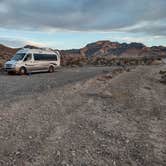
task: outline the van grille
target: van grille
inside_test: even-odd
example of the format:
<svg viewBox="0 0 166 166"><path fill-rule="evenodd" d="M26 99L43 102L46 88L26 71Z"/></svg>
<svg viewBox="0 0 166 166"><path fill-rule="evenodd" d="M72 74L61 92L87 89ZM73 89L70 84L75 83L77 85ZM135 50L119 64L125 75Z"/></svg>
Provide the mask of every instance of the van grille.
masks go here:
<svg viewBox="0 0 166 166"><path fill-rule="evenodd" d="M6 68L12 68L12 64L6 64Z"/></svg>

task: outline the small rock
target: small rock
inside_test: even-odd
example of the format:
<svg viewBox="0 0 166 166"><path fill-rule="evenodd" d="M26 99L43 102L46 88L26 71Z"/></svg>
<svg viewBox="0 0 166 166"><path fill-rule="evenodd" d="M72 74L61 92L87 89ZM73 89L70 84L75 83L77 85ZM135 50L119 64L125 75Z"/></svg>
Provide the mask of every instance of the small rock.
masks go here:
<svg viewBox="0 0 166 166"><path fill-rule="evenodd" d="M18 155L22 152L18 151L17 150L16 155Z"/></svg>
<svg viewBox="0 0 166 166"><path fill-rule="evenodd" d="M95 130L94 132L93 130L93 134L96 134Z"/></svg>
<svg viewBox="0 0 166 166"><path fill-rule="evenodd" d="M126 142L127 143L131 142L127 139Z"/></svg>
<svg viewBox="0 0 166 166"><path fill-rule="evenodd" d="M88 153L90 152L86 149L85 152Z"/></svg>
<svg viewBox="0 0 166 166"><path fill-rule="evenodd" d="M61 163L62 166L69 166L69 165L64 159Z"/></svg>
<svg viewBox="0 0 166 166"><path fill-rule="evenodd" d="M60 154L60 151L57 151L57 156L60 156L61 152Z"/></svg>
<svg viewBox="0 0 166 166"><path fill-rule="evenodd" d="M74 151L72 151L72 156L76 156L76 152Z"/></svg>

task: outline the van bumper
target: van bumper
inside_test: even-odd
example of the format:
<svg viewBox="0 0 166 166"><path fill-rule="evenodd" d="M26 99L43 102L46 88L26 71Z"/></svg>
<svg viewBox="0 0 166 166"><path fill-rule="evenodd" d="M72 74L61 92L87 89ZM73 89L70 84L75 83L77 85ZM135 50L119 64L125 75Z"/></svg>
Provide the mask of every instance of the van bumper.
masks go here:
<svg viewBox="0 0 166 166"><path fill-rule="evenodd" d="M4 68L5 73L6 72L10 72L19 73L19 69L15 68Z"/></svg>

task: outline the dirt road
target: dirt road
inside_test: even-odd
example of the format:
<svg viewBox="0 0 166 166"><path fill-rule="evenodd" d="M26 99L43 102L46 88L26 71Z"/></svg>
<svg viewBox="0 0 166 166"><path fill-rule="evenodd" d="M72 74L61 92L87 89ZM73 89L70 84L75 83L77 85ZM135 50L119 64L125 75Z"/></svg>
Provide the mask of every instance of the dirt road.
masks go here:
<svg viewBox="0 0 166 166"><path fill-rule="evenodd" d="M57 72L53 73L38 73L27 76L21 76L17 75L9 76L6 73L0 74L0 92L1 90L0 97L0 101L4 100L5 99L10 99L17 98L17 96L21 95L25 96L26 95L30 95L38 92L40 93L46 91L51 90L57 87L61 87L65 85L70 83L74 83L78 81L85 80L93 77L104 72L105 71L112 71L113 68L107 67L88 67L84 68L62 68L57 70Z"/></svg>
<svg viewBox="0 0 166 166"><path fill-rule="evenodd" d="M0 165L4 166L8 165L27 166L96 166L166 166L166 85L159 83L159 71L166 67L162 66L141 66L128 72L124 72L113 78L106 76L99 76L86 80L89 78L103 72L103 69L99 69L91 68L92 73L84 69L69 70L64 74L64 78L56 73L56 79L49 74L43 75L34 75L30 77L17 77L0 76L1 99L0 102ZM77 82L72 79L70 83L58 80L65 79L76 78L81 81ZM80 73L84 71L89 77L82 77ZM18 88L17 81L23 82ZM10 79L14 81L7 82ZM32 86L32 90L28 87ZM2 94L5 96L3 100Z"/></svg>

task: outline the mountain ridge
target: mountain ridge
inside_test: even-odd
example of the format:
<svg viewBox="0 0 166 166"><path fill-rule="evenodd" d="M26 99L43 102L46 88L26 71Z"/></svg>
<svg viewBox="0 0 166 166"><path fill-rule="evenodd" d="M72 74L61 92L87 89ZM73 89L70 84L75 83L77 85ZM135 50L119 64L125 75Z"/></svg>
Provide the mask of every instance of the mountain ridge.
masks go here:
<svg viewBox="0 0 166 166"><path fill-rule="evenodd" d="M92 59L95 57L149 57L153 56L162 57L166 57L166 47L162 46L156 46L148 47L145 45L141 43L131 42L133 43L126 43L112 42L108 40L102 40L87 44L85 47L79 49L59 50L62 56L62 63L67 63L67 61L72 61L70 60L76 59L80 61L85 61L85 59ZM16 53L20 48L13 48L0 44L0 57L1 61L4 61L0 64L2 67L2 63L7 60L11 58L12 55ZM37 48L39 47L28 45L24 47L27 48Z"/></svg>
<svg viewBox="0 0 166 166"><path fill-rule="evenodd" d="M103 41L99 41L88 44L84 47L80 49L62 50L62 53L73 54L79 54L77 53L84 55L88 57L105 55L110 56L126 56L124 55L133 56L145 56L145 54L152 54L156 53L159 54L164 52L166 55L166 47L162 46L156 46L148 47L145 45L141 43L131 42L133 43L124 43L112 42L108 40L101 40Z"/></svg>

